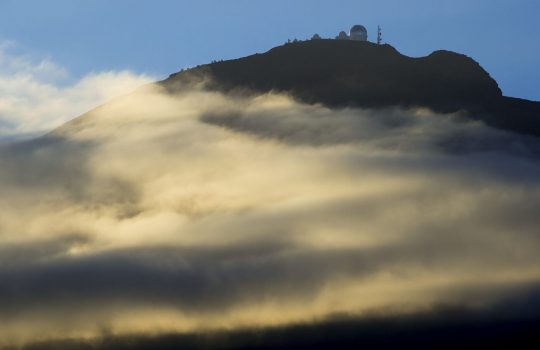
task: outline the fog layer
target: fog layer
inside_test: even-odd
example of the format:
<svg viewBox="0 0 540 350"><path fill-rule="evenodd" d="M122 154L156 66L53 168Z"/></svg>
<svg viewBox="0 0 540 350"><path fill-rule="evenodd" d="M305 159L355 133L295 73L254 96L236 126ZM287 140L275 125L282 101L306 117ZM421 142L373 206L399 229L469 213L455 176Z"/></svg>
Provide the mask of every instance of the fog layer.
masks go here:
<svg viewBox="0 0 540 350"><path fill-rule="evenodd" d="M539 140L496 130L466 119L460 114L438 115L426 110L367 110L353 109L331 110L320 106L299 104L287 96L271 94L252 97L228 96L196 89L173 96L152 85L94 110L42 138L0 148L0 338L7 343L52 337L91 336L106 333L181 331L277 325L316 320L337 313L360 315L373 312L397 313L426 310L437 304L454 304L474 308L486 308L533 288L540 278L540 216Z"/></svg>

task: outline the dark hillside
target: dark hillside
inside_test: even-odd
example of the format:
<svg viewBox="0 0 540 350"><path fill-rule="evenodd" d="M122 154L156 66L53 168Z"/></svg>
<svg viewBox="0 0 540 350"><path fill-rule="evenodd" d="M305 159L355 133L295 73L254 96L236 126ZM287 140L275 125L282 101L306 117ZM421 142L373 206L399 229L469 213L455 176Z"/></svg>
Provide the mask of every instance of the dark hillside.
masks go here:
<svg viewBox="0 0 540 350"><path fill-rule="evenodd" d="M531 134L540 135L539 103L503 97L496 81L475 61L467 56L447 51L437 51L426 57L413 58L402 55L390 45L376 45L372 43L341 40L312 40L277 47L263 54L258 54L239 59L205 65L172 75L161 83L168 88L175 91L194 81L201 81L209 76L213 79L206 84L208 88L224 91L287 92L304 103L319 103L336 108L348 106L379 108L392 106L413 107L418 106L427 107L439 112L469 111L472 117L483 120L493 126Z"/></svg>

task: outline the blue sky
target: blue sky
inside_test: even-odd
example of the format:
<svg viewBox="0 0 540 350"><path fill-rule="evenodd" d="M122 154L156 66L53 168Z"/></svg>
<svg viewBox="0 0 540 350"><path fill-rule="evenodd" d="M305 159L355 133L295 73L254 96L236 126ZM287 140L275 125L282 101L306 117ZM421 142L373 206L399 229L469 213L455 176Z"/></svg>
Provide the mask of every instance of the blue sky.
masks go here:
<svg viewBox="0 0 540 350"><path fill-rule="evenodd" d="M92 72L119 70L128 70L161 78L181 68L208 62L215 59L227 59L265 51L284 42L289 38L307 38L316 32L325 37L332 36L356 23L364 24L370 31L372 41L378 23L383 27L384 39L405 54L413 56L425 55L436 49L449 49L472 56L497 79L504 93L508 95L540 100L538 63L540 59L540 0L458 0L448 1L426 0L327 1L315 0L274 0L270 1L248 0L208 0L186 1L156 0L148 1L126 0L1 0L0 5L0 40L13 42L16 50L32 57L46 57L70 72L73 80Z"/></svg>

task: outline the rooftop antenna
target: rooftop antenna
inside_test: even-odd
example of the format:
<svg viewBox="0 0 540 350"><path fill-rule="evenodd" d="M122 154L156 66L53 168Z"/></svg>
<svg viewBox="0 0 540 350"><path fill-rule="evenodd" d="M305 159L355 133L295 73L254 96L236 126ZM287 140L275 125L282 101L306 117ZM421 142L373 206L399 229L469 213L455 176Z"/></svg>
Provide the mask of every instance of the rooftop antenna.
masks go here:
<svg viewBox="0 0 540 350"><path fill-rule="evenodd" d="M381 45L382 41L382 31L380 25L378 26L377 39L377 44L380 45Z"/></svg>

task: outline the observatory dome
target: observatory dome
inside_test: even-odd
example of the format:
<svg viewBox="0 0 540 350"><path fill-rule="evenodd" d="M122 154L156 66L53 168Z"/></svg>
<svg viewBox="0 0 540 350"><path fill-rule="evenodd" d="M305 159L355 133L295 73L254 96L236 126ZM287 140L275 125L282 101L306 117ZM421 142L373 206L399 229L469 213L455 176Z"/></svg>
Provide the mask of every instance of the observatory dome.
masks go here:
<svg viewBox="0 0 540 350"><path fill-rule="evenodd" d="M341 31L336 38L336 39L341 40L345 40L349 39L349 38L346 32L345 31Z"/></svg>
<svg viewBox="0 0 540 350"><path fill-rule="evenodd" d="M350 30L350 39L353 40L363 41L367 41L367 30L364 26L360 25L354 25Z"/></svg>

